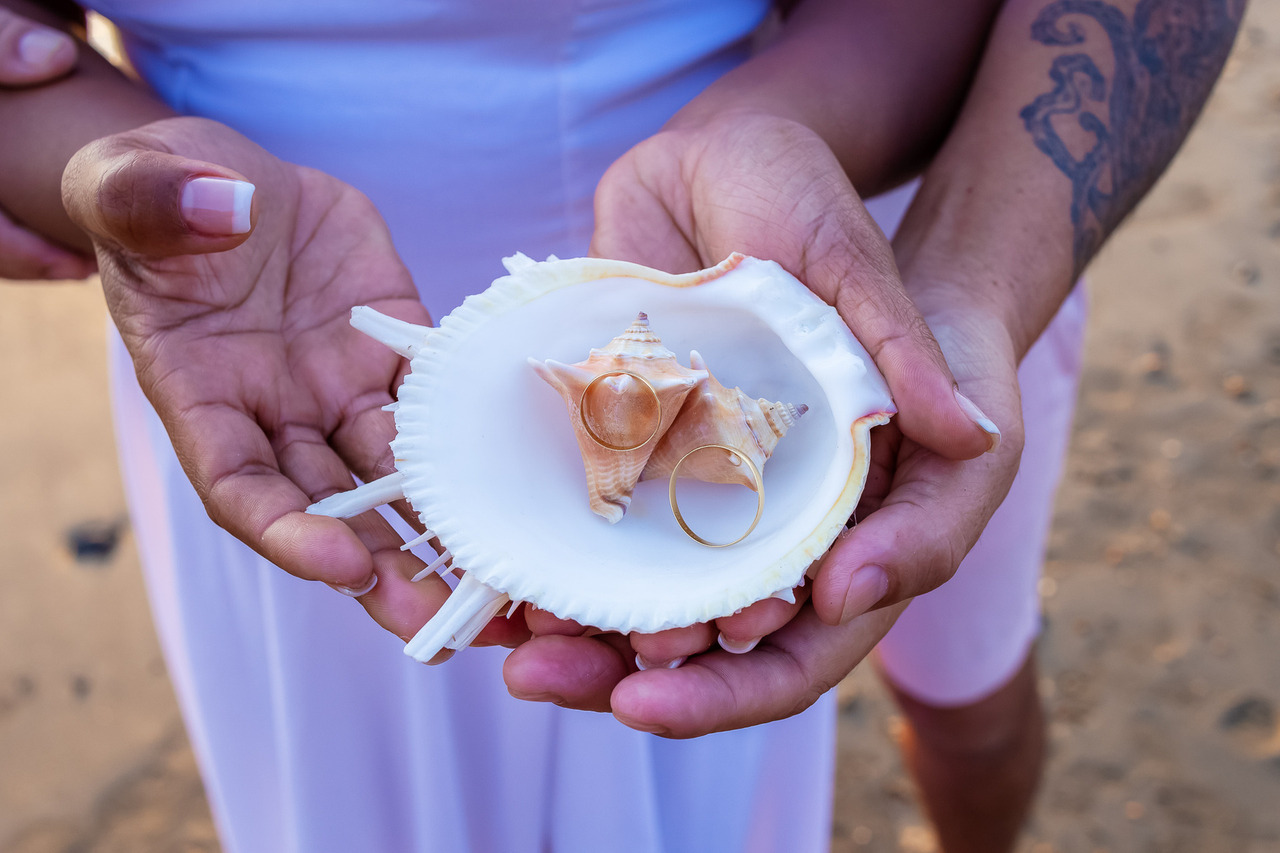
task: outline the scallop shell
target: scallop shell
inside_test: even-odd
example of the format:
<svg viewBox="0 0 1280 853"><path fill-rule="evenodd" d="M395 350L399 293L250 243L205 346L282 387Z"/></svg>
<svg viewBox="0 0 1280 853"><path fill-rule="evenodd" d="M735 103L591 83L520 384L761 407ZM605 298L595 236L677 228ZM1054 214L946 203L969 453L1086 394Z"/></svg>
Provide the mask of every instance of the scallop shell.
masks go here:
<svg viewBox="0 0 1280 853"><path fill-rule="evenodd" d="M352 324L411 359L411 369L397 395L394 474L320 501L309 512L345 518L403 496L445 549L435 562L465 571L446 604L406 647L406 654L427 661L443 648L464 648L507 602L530 602L560 617L605 630L646 633L708 621L799 585L811 563L826 551L855 507L867 474L869 431L895 412L887 386L837 313L776 264L735 255L715 267L685 275L670 275L634 264L594 259L533 261L520 255L505 260L509 274L466 301L433 329L390 319L368 308L354 308ZM679 529L661 481L640 482L624 522L612 526L591 512L583 498L585 478L573 429L559 395L527 367L530 356L568 363L623 328L643 308L674 351L699 350L725 379L774 400L804 400L810 407L794 438L778 445L769 464L764 511L752 536L729 548L708 549ZM711 519L698 531L714 541L731 541L755 512L756 495L746 490L695 482L682 486L681 507L689 515L710 494Z"/></svg>
<svg viewBox="0 0 1280 853"><path fill-rule="evenodd" d="M658 437L664 435L676 420L688 395L707 375L706 370L691 370L679 364L674 353L665 347L651 328L647 315L641 312L631 326L603 348L591 350L587 359L571 366L549 359L544 362L528 359L535 372L559 392L568 410L585 470L590 508L611 523L621 520L630 503L632 492L657 444ZM632 376L611 376L593 385L587 405L597 434L604 432L615 446L635 449L610 450L591 437L584 425L582 406L584 394L596 376L620 370L642 377L653 390L652 396Z"/></svg>
<svg viewBox="0 0 1280 853"><path fill-rule="evenodd" d="M808 409L807 405L796 405L751 398L739 388L727 388L711 375L704 360L696 350L689 357L694 370L707 371L707 376L690 395L669 429L665 431L642 471L641 480L666 479L685 456L700 447L714 444L732 447L749 459L761 473L779 441L799 420ZM738 457L724 450L708 450L690 456L680 468L680 476L712 483L736 484L756 490L758 485Z"/></svg>

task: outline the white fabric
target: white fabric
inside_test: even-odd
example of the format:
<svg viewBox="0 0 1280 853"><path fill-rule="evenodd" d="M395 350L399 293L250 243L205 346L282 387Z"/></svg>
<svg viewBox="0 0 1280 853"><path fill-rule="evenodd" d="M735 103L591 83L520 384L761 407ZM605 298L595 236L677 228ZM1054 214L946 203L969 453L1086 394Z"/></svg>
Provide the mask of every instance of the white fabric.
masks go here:
<svg viewBox="0 0 1280 853"><path fill-rule="evenodd" d="M666 741L623 728L608 717L512 700L501 682L499 650L466 650L442 668L419 667L352 602L321 585L299 582L269 565L208 522L117 342L112 348L112 376L126 485L160 635L227 853L459 851L815 851L828 849L835 710L830 695L804 714L776 724L685 742ZM591 192L606 166L744 56L749 36L766 12L766 0L321 0L183 0L101 0L90 4L122 27L131 57L146 80L179 110L223 120L286 159L323 169L366 192L382 212L428 306L437 318L500 273L498 259L518 249L534 257L583 254L591 231Z"/></svg>
<svg viewBox="0 0 1280 853"><path fill-rule="evenodd" d="M834 745L831 700L782 725L675 743L629 730L605 716L516 701L504 690L498 650L466 650L444 667L415 665L355 604L325 587L293 580L211 525L115 346L112 359L123 467L159 631L228 853L304 851L562 851L823 850L827 848ZM439 316L500 273L499 258L519 249L533 256L583 254L590 235L593 186L607 165L743 56L745 41L765 12L763 2L402 2L396 3L122 2L97 5L124 29L132 60L163 97L183 111L220 118L286 159L321 168L364 190L382 211L429 307Z"/></svg>

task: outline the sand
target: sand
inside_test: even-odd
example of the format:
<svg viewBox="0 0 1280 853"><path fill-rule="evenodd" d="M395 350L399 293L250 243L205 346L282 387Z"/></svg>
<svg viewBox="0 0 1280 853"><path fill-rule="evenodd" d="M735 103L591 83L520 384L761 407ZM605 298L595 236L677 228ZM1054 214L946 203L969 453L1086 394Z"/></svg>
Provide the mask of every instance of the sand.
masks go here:
<svg viewBox="0 0 1280 853"><path fill-rule="evenodd" d="M1042 691L1050 719L1050 759L1044 786L1020 853L1280 852L1280 4L1255 2L1220 86L1175 165L1091 267L1091 327L1079 411L1041 586L1046 617L1039 652ZM0 285L0 447L0 589L0 853L217 851L218 844L150 622L116 470L104 376L105 313L99 291L87 285ZM859 669L841 686L840 757L834 852L936 850L892 745L898 718L869 670Z"/></svg>

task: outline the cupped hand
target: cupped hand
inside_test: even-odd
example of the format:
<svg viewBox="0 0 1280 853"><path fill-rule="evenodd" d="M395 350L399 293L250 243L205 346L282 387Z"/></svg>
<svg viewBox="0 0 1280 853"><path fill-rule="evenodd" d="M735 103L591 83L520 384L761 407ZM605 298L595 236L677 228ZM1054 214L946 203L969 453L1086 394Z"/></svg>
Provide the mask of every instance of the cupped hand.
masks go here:
<svg viewBox="0 0 1280 853"><path fill-rule="evenodd" d="M374 512L348 522L303 513L313 501L353 486L352 473L366 482L395 470L388 444L395 434L392 416L385 411L407 366L398 355L349 326L351 307L369 304L383 313L422 325L431 321L377 211L363 194L326 174L283 162L220 123L179 117L99 140L75 154L63 175L63 198L70 215L94 240L108 308L134 361L140 384L163 421L180 459L213 520L287 572L356 594L379 624L406 639L432 615L449 591L440 577L413 585L408 580L421 564L399 548L403 540Z"/></svg>
<svg viewBox="0 0 1280 853"><path fill-rule="evenodd" d="M732 654L718 647L691 657L677 668L639 671L630 657L641 638L586 634L531 619L530 626L539 636L510 654L504 675L514 695L579 708L610 711L628 726L670 737L689 737L766 722L801 712L849 673L882 638L911 597L943 584L955 571L1011 485L1022 452L1020 401L1012 345L1000 322L967 306L963 290L943 288L920 299L962 386L1008 427L998 450L974 460L956 461L926 449L890 427L881 428L873 447L872 469L853 526L841 535L819 565L808 601L801 595L790 618L761 622L751 607L729 619L756 618L755 630L770 631L746 654ZM856 578L871 565L883 570L883 580L870 584ZM651 635L644 643L663 642L661 635Z"/></svg>
<svg viewBox="0 0 1280 853"><path fill-rule="evenodd" d="M597 191L593 254L637 261L676 272L706 267L734 251L776 260L838 310L884 373L900 410L892 434L905 440L874 440L877 468L869 485L868 500L887 503L889 483L913 496L923 488L909 478L926 454L957 471L968 471L965 461L1000 444L989 419L956 392L955 381L932 333L898 279L891 250L824 143L801 125L762 114L736 113L687 127L675 126L637 146L610 169ZM684 735L761 722L804 708L860 659L892 622L893 610L850 626L854 615L903 600L939 584L947 572L915 564L913 552L890 557L874 547L886 580L870 589L851 558L835 565L828 580L821 570L813 589L823 602L816 611L802 588L792 604L771 598L715 623L654 635L633 635L627 647L608 635L589 636L578 628L546 618L529 623L537 637L509 658L505 677L513 694L581 707L609 710L636 727ZM766 698L745 696L756 678L785 680L786 692ZM833 619L827 601L839 592L861 606L857 613L840 610ZM724 689L708 691L701 667L712 666ZM903 535L891 519L881 538ZM908 467L899 475L898 454L905 451ZM686 658L681 668L666 670L665 665ZM818 613L839 625L822 627Z"/></svg>
<svg viewBox="0 0 1280 853"><path fill-rule="evenodd" d="M76 46L71 37L60 31L36 24L0 6L0 87L30 87L54 81L71 71L76 61ZM93 261L43 238L12 220L4 211L0 209L0 278L18 280L83 279L96 270Z"/></svg>

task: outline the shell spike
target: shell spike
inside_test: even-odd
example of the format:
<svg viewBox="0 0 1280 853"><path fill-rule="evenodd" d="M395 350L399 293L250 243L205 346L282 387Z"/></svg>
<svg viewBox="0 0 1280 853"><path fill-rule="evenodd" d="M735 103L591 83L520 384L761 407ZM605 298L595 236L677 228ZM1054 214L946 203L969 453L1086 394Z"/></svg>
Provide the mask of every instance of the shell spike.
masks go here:
<svg viewBox="0 0 1280 853"><path fill-rule="evenodd" d="M307 514L339 518L350 518L384 504L404 498L404 475L398 471L384 477L361 485L352 490L335 494L313 504L306 509Z"/></svg>
<svg viewBox="0 0 1280 853"><path fill-rule="evenodd" d="M464 649L476 638L486 625L510 600L509 596L484 584L471 574L464 574L457 586L441 608L406 645L405 654L424 664L445 648Z"/></svg>
<svg viewBox="0 0 1280 853"><path fill-rule="evenodd" d="M791 429L810 408L805 404L794 405L788 403L772 402L762 399L757 401L764 416L770 428L780 439Z"/></svg>
<svg viewBox="0 0 1280 853"><path fill-rule="evenodd" d="M592 377L591 372L577 365L567 365L552 359L541 361L530 356L527 361L537 374L541 378L559 392L567 401L573 393L580 391Z"/></svg>
<svg viewBox="0 0 1280 853"><path fill-rule="evenodd" d="M373 338L408 359L412 359L434 330L432 327L421 326L387 316L367 306L357 306L352 309L351 324L356 329Z"/></svg>
<svg viewBox="0 0 1280 853"><path fill-rule="evenodd" d="M453 555L448 549L444 549L430 563L411 578L411 582L416 583L433 574L441 573L441 571L449 568L447 564Z"/></svg>
<svg viewBox="0 0 1280 853"><path fill-rule="evenodd" d="M643 358L667 358L675 355L662 344L661 339L652 331L647 313L641 311L630 326L603 348L603 352L619 356L629 356Z"/></svg>
<svg viewBox="0 0 1280 853"><path fill-rule="evenodd" d="M417 546L425 543L436 537L434 531L427 529L423 533L411 540L406 542L400 546L400 551L408 551Z"/></svg>

